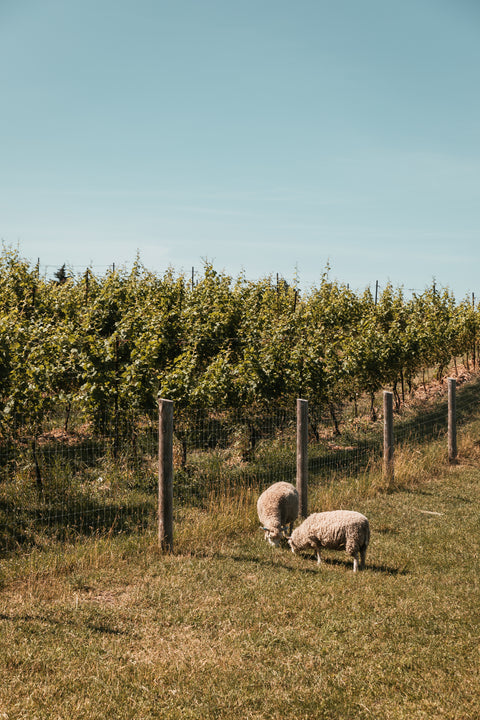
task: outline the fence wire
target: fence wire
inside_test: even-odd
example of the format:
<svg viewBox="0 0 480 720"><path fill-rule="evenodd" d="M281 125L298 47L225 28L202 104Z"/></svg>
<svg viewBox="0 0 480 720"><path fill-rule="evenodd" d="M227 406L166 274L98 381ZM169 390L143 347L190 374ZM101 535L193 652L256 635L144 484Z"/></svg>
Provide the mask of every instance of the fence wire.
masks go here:
<svg viewBox="0 0 480 720"><path fill-rule="evenodd" d="M100 422L95 428L79 419L71 419L68 433L54 417L45 420L41 429L34 430L20 421L0 424L0 554L47 543L52 540L68 541L87 536L136 532L155 527L157 520L158 458L158 414L154 412L147 416L132 418L119 429ZM174 508L205 506L212 496L235 492L246 487L261 490L273 482L281 480L296 482L296 410L276 408L268 411L174 411ZM345 403L322 408L309 407L309 434L308 457L309 486L332 480L337 474L354 475L365 469L373 459L380 458L383 451L383 422L381 418L374 423L366 413L361 414L357 404ZM395 444L427 442L447 434L447 396L443 395L419 412L418 407L395 415ZM457 424L459 428L478 415L480 384L473 382L462 386L457 393Z"/></svg>
<svg viewBox="0 0 480 720"><path fill-rule="evenodd" d="M23 425L20 419L3 427L0 439L0 551L7 551L47 542L52 539L69 541L83 536L136 531L148 527L155 518L156 506L155 498L156 486L158 430L156 418L137 419L130 433L117 442L118 436L115 428L103 428L102 432L82 423L72 424L68 433L55 423L55 418L49 418L41 431Z"/></svg>

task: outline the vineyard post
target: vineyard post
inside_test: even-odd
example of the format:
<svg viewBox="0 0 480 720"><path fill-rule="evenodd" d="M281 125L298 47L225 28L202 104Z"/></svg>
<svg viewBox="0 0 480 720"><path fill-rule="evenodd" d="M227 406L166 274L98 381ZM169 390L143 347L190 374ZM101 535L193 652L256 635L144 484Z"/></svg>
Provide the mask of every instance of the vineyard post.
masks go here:
<svg viewBox="0 0 480 720"><path fill-rule="evenodd" d="M383 469L384 476L389 482L393 480L394 472L394 461L393 463L394 449L393 420L393 393L388 391L384 391L383 396L384 431Z"/></svg>
<svg viewBox="0 0 480 720"><path fill-rule="evenodd" d="M476 369L476 330L475 307L475 295L476 294L472 293L472 301L473 319L474 323L473 336L473 343L472 354L473 366L474 372Z"/></svg>
<svg viewBox="0 0 480 720"><path fill-rule="evenodd" d="M448 378L448 457L451 464L455 464L457 457L457 448L456 425L456 378Z"/></svg>
<svg viewBox="0 0 480 720"><path fill-rule="evenodd" d="M173 546L173 402L159 397L158 401L159 411L159 437L158 460L158 538L159 546L162 551L171 551Z"/></svg>
<svg viewBox="0 0 480 720"><path fill-rule="evenodd" d="M296 439L297 443L296 478L296 484L299 495L299 513L302 518L306 518L308 513L308 401L303 399L297 399L297 435Z"/></svg>

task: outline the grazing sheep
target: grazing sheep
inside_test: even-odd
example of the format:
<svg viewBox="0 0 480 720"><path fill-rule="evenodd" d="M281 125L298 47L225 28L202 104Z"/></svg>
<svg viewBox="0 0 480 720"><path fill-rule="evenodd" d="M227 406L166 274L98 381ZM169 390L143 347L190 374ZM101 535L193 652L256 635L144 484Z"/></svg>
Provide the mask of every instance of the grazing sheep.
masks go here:
<svg viewBox="0 0 480 720"><path fill-rule="evenodd" d="M355 511L337 510L311 514L300 526L295 529L288 540L293 553L311 547L316 551L317 561L321 564L321 548L344 550L353 557L353 572L365 568L365 557L370 537L369 520L363 515Z"/></svg>
<svg viewBox="0 0 480 720"><path fill-rule="evenodd" d="M262 525L261 529L265 531L265 538L271 544L277 546L279 545L282 534L288 531L291 535L293 524L298 515L299 505L299 497L296 488L290 483L281 481L273 484L264 491L257 500L257 510L259 519Z"/></svg>

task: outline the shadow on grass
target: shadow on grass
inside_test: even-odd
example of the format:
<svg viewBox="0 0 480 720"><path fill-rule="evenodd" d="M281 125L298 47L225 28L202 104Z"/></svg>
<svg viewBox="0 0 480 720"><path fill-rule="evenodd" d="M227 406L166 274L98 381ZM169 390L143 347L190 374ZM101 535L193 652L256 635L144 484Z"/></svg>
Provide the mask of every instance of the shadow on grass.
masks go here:
<svg viewBox="0 0 480 720"><path fill-rule="evenodd" d="M270 568L274 567L278 567L278 563L274 563L273 559L268 559L243 555L232 555L228 557L235 562L253 564L257 566ZM281 564L281 569L290 572L299 572L299 568L288 565ZM306 568L301 571L306 573L316 574L318 571L311 568Z"/></svg>
<svg viewBox="0 0 480 720"><path fill-rule="evenodd" d="M303 568L300 563L296 567L282 564L281 569L289 572L315 574L321 575L323 565L328 566L335 566L342 567L353 572L353 562L347 559L343 559L327 557L322 557L322 565L318 566L316 556L305 553L299 553L298 556L302 561L306 561L307 565ZM362 572L369 572L380 573L390 575L407 575L408 571L404 568L398 568L383 564L379 565L369 564L367 559L366 567ZM249 563L263 567L269 567L278 566L273 559L268 559L237 554L229 556L234 562ZM310 567L313 562L315 564L315 568Z"/></svg>
<svg viewBox="0 0 480 720"><path fill-rule="evenodd" d="M144 501L129 505L96 503L90 499L83 504L77 496L77 502L67 502L64 506L50 507L33 506L18 508L11 502L3 500L0 504L0 557L5 557L16 551L43 545L51 541L66 542L91 537L109 536L121 534L135 534L147 530L155 520L155 508L152 502Z"/></svg>
<svg viewBox="0 0 480 720"><path fill-rule="evenodd" d="M79 623L72 620L58 619L53 618L42 615L9 615L4 613L0 613L0 620L9 621L13 623L36 623L45 624L54 627L78 627L81 625L95 632L112 635L128 635L125 631L110 627L104 623L99 624L90 622L83 623Z"/></svg>
<svg viewBox="0 0 480 720"><path fill-rule="evenodd" d="M333 566L342 567L353 572L353 560L324 556L322 556L322 562L319 567L315 555L304 553L300 553L297 555L304 560L316 563L317 568L316 572L321 572L321 566ZM383 564L379 565L372 564L368 562L368 555L367 558L365 569L359 572L370 572L394 575L407 575L408 571L403 568L397 568Z"/></svg>

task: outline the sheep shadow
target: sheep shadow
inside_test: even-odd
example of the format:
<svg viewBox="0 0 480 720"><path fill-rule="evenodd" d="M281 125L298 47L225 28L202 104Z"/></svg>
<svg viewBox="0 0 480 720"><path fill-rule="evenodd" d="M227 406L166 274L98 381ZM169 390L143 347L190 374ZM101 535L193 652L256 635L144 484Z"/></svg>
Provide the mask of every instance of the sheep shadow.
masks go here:
<svg viewBox="0 0 480 720"><path fill-rule="evenodd" d="M319 566L315 555L301 552L296 556L306 563L304 567L299 563L295 565L290 565L280 562L281 553L278 554L279 561L277 564L272 556L270 559L239 554L228 556L233 562L251 563L257 566L266 567L270 568L275 565L288 572L311 574L320 574L322 566L330 566L343 567L344 569L352 571L353 565L353 561L347 558L343 559L329 556L322 557L322 564ZM409 574L405 568L400 568L391 566L384 564L373 564L369 563L367 558L366 568L360 572L370 572L396 576Z"/></svg>
<svg viewBox="0 0 480 720"><path fill-rule="evenodd" d="M405 576L411 574L405 568L401 568L389 566L384 564L376 565L369 565L367 562L366 570L376 573L380 573L388 575L399 576Z"/></svg>
<svg viewBox="0 0 480 720"><path fill-rule="evenodd" d="M266 558L254 557L239 554L235 555L230 555L229 558L235 562L244 563L250 563L260 567L270 568L276 566L288 572L298 572L298 568L281 563L276 563L273 558L268 559ZM311 568L305 568L304 571L313 574L317 574L318 570Z"/></svg>
<svg viewBox="0 0 480 720"><path fill-rule="evenodd" d="M316 556L312 554L299 552L297 556L310 563L314 563L316 566L316 570L310 569L309 572L321 572L321 566L329 566L343 567L344 569L352 571L353 565L353 560L346 557L344 558L334 557L327 555L322 555L322 562L320 567L318 565ZM361 572L371 572L397 576L398 575L407 575L408 571L404 568L395 567L384 564L373 564L369 562L367 556L366 567Z"/></svg>

